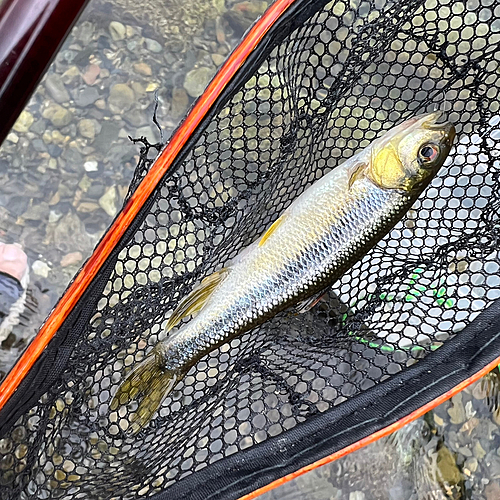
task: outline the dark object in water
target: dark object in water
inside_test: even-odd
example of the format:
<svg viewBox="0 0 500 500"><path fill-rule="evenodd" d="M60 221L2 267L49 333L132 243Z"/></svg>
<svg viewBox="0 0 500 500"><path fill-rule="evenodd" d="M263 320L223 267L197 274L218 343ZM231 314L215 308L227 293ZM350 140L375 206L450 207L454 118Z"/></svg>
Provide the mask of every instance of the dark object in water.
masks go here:
<svg viewBox="0 0 500 500"><path fill-rule="evenodd" d="M54 56L88 0L3 0L0 4L0 144L2 143Z"/></svg>

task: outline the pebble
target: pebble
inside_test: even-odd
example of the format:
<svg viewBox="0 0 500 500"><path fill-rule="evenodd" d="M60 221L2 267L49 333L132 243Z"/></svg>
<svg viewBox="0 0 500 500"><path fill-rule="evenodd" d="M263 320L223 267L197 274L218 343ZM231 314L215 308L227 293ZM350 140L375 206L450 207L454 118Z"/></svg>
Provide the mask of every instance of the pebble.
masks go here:
<svg viewBox="0 0 500 500"><path fill-rule="evenodd" d="M73 115L71 111L63 107L58 104L51 104L43 111L42 116L47 119L56 127L60 128L68 125L73 119Z"/></svg>
<svg viewBox="0 0 500 500"><path fill-rule="evenodd" d="M46 77L44 85L47 90L49 94L57 103L61 104L70 100L70 96L62 80L61 76L55 73L51 73Z"/></svg>
<svg viewBox="0 0 500 500"><path fill-rule="evenodd" d="M349 494L349 500L365 500L365 493L361 491L354 491Z"/></svg>
<svg viewBox="0 0 500 500"><path fill-rule="evenodd" d="M66 70L62 75L61 78L63 82L67 85L73 83L73 82L76 78L80 76L80 71L78 67L76 66L72 66Z"/></svg>
<svg viewBox="0 0 500 500"><path fill-rule="evenodd" d="M14 124L13 127L14 130L19 133L26 133L30 128L34 121L34 117L29 111L23 110Z"/></svg>
<svg viewBox="0 0 500 500"><path fill-rule="evenodd" d="M96 127L94 121L95 120L87 119L83 119L79 121L78 126L78 130L80 134L81 135L86 138L93 140L95 138L96 132Z"/></svg>
<svg viewBox="0 0 500 500"><path fill-rule="evenodd" d="M94 84L101 71L101 69L98 65L94 64L90 64L87 68L85 72L83 73L82 77L85 83L90 86Z"/></svg>
<svg viewBox="0 0 500 500"><path fill-rule="evenodd" d="M63 150L59 145L52 143L47 146L47 150L51 157L54 158L58 158L61 154L63 151Z"/></svg>
<svg viewBox="0 0 500 500"><path fill-rule="evenodd" d="M144 38L144 40L146 47L150 52L157 53L161 52L163 48L161 44L157 41L153 39L149 38Z"/></svg>
<svg viewBox="0 0 500 500"><path fill-rule="evenodd" d="M472 458L469 458L465 461L464 466L466 468L471 472L473 473L477 470L478 466L478 460L474 457L470 457Z"/></svg>
<svg viewBox="0 0 500 500"><path fill-rule="evenodd" d="M212 60L216 66L221 66L224 62L226 58L222 55L216 53L212 53L211 56Z"/></svg>
<svg viewBox="0 0 500 500"><path fill-rule="evenodd" d="M48 221L50 223L55 223L58 221L59 221L63 214L54 210L50 210L49 212Z"/></svg>
<svg viewBox="0 0 500 500"><path fill-rule="evenodd" d="M187 73L184 82L184 88L190 96L195 98L200 96L203 92L208 84L215 73L214 69L202 66Z"/></svg>
<svg viewBox="0 0 500 500"><path fill-rule="evenodd" d="M148 126L141 127L136 130L135 136L140 137L144 136L149 142L153 144L157 142L159 138L151 126L147 125Z"/></svg>
<svg viewBox="0 0 500 500"><path fill-rule="evenodd" d="M170 114L175 118L178 118L184 115L189 105L189 98L184 88L174 88L172 92L172 98Z"/></svg>
<svg viewBox="0 0 500 500"><path fill-rule="evenodd" d="M88 161L84 163L84 168L86 172L93 172L98 171L98 163L99 162L91 160L93 161Z"/></svg>
<svg viewBox="0 0 500 500"><path fill-rule="evenodd" d="M98 201L100 207L111 217L115 216L118 210L116 203L117 203L117 193L114 185L107 189L103 196Z"/></svg>
<svg viewBox="0 0 500 500"><path fill-rule="evenodd" d="M72 252L67 254L61 259L60 264L62 268L77 264L82 261L83 258L82 253L77 251L78 252Z"/></svg>
<svg viewBox="0 0 500 500"><path fill-rule="evenodd" d="M44 262L40 260L36 260L31 266L34 273L39 276L46 278L48 277L50 271L50 267Z"/></svg>
<svg viewBox="0 0 500 500"><path fill-rule="evenodd" d="M484 492L486 499L487 500L499 500L500 498L500 485L498 482L494 481L490 481L490 483L485 487Z"/></svg>
<svg viewBox="0 0 500 500"><path fill-rule="evenodd" d="M135 72L145 76L151 76L152 74L152 69L147 63L141 62L133 65Z"/></svg>
<svg viewBox="0 0 500 500"><path fill-rule="evenodd" d="M86 86L79 89L74 93L74 100L76 105L80 107L87 107L93 104L98 100L100 96L98 90L94 87Z"/></svg>
<svg viewBox="0 0 500 500"><path fill-rule="evenodd" d="M464 406L462 402L462 395L463 394L459 393L451 399L453 406L447 410L447 411L451 418L451 423L456 424L462 424L466 419L466 414Z"/></svg>
<svg viewBox="0 0 500 500"><path fill-rule="evenodd" d="M111 87L110 94L108 99L108 103L110 108L113 112L120 113L127 110L131 108L134 103L135 99L135 95L133 90L129 86L125 84L119 83Z"/></svg>
<svg viewBox="0 0 500 500"><path fill-rule="evenodd" d="M19 140L19 136L13 132L11 132L7 135L6 139L10 142L17 144Z"/></svg>
<svg viewBox="0 0 500 500"><path fill-rule="evenodd" d="M126 30L125 26L121 23L116 21L112 21L109 25L109 31L111 36L114 41L118 41L123 40L126 36Z"/></svg>

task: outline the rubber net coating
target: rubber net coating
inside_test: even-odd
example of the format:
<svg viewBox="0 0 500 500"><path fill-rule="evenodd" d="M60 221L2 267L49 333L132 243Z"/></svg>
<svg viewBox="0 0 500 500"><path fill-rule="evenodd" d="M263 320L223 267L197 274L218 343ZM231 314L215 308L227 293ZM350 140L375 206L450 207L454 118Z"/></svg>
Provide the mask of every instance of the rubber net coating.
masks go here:
<svg viewBox="0 0 500 500"><path fill-rule="evenodd" d="M363 1L351 0L317 4L317 11L283 39L253 70L201 132L184 157L167 175L141 215L134 234L122 243L115 261L101 272L102 294L88 298L75 323L69 361L44 394L21 415L0 443L0 498L54 498L131 499L151 496L212 463L285 433L317 413L330 410L418 361L457 334L499 296L499 173L500 5L494 0ZM163 336L163 326L173 309L201 278L213 272L257 238L304 189L402 119L438 107L457 125L458 138L449 160L409 213L379 245L333 286L328 298L303 315L286 312L202 359L164 402L151 424L133 438L125 435L134 406L111 412L108 404L124 376ZM147 145L133 184L143 176L150 165Z"/></svg>

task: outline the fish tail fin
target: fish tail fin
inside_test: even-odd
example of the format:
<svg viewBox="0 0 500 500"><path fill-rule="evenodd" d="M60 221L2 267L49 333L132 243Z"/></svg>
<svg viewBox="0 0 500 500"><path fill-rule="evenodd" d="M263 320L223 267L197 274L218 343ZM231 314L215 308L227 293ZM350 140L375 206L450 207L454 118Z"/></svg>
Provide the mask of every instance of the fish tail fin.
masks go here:
<svg viewBox="0 0 500 500"><path fill-rule="evenodd" d="M134 400L138 402L138 408L132 415L130 419L131 424L126 433L133 435L143 428L152 418L164 399L171 391L178 381L182 378L182 374L177 371L165 369L162 354L155 349L131 371L119 387L110 405L111 410L116 410L121 406L125 405Z"/></svg>

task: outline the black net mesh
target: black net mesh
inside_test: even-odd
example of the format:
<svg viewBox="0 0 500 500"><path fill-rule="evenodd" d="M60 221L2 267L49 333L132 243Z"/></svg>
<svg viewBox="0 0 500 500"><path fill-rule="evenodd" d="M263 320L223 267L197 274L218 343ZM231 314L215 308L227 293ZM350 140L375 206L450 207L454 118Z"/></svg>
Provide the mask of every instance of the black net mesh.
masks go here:
<svg viewBox="0 0 500 500"><path fill-rule="evenodd" d="M500 295L498 211L500 207L498 156L500 152L500 6L496 0L370 0L349 0L316 5L313 14L277 44L230 96L166 177L141 214L133 233L121 245L114 261L100 275L102 294L85 298L85 307L68 319L73 336L64 368L0 441L0 498L66 498L127 499L151 496L212 463L289 431L319 412L326 412L412 365L456 335ZM110 401L123 377L163 337L166 320L176 305L200 279L213 272L259 236L305 188L404 118L437 108L444 110L457 127L458 137L447 163L407 215L381 243L332 287L329 297L302 316L286 312L206 356L170 394L151 423L135 437L125 434L134 405L111 412ZM157 150L146 147L134 181L134 187L152 164L146 158Z"/></svg>

